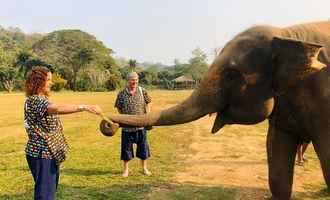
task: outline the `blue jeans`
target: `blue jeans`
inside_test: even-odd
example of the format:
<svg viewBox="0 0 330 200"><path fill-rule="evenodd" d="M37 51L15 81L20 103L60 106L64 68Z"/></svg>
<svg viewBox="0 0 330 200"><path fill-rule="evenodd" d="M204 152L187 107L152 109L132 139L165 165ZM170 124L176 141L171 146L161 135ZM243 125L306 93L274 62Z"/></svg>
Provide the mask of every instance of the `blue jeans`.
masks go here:
<svg viewBox="0 0 330 200"><path fill-rule="evenodd" d="M34 199L37 200L54 200L59 180L59 168L56 164L55 160L53 159L45 159L32 157L27 155L26 158L31 172L35 183L34 192Z"/></svg>

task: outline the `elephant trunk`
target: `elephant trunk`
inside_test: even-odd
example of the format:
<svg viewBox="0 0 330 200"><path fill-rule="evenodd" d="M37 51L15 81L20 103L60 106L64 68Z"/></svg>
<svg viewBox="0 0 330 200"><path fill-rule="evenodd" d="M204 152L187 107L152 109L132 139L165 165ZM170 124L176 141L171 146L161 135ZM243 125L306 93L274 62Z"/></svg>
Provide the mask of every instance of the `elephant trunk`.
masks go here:
<svg viewBox="0 0 330 200"><path fill-rule="evenodd" d="M111 135L115 133L118 128L118 124L121 126L126 126L143 127L154 126L171 125L180 124L193 121L202 117L207 114L217 112L222 109L223 105L224 105L220 93L220 88L218 87L219 83L219 79L216 66L212 65L209 70L208 75L204 77L200 84L200 87L193 92L190 97L185 100L177 105L167 109L161 111L148 113L143 115L128 115L122 114L110 115L109 118L113 123L107 124L104 119L100 125L101 131L104 135Z"/></svg>
<svg viewBox="0 0 330 200"><path fill-rule="evenodd" d="M202 99L199 93L199 90L195 90L190 97L181 103L175 106L161 111L149 113L144 115L126 115L122 114L118 115L113 115L109 117L113 122L118 123L122 125L137 126L137 127L152 126L170 125L186 123L197 119L209 113L212 108L208 108L203 104Z"/></svg>

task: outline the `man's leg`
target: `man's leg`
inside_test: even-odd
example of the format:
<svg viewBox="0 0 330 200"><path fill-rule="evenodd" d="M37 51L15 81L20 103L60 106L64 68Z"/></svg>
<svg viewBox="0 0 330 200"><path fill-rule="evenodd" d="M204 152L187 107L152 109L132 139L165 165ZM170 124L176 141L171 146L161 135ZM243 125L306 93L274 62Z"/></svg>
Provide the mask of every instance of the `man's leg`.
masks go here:
<svg viewBox="0 0 330 200"><path fill-rule="evenodd" d="M151 173L148 169L147 164L147 160L150 156L150 151L148 142L147 137L147 131L145 130L139 130L138 135L137 145L137 149L136 156L141 159L141 164L143 171L144 174L148 176L152 175L151 174Z"/></svg>
<svg viewBox="0 0 330 200"><path fill-rule="evenodd" d="M126 160L123 160L123 171L122 176L124 177L128 177L129 173L128 162L130 161Z"/></svg>
<svg viewBox="0 0 330 200"><path fill-rule="evenodd" d="M131 141L130 140L130 133L128 132L124 132L123 130L121 140L121 160L123 160L123 172L122 176L125 177L127 177L129 174L129 170L128 163L133 157L134 156L133 151L133 145Z"/></svg>
<svg viewBox="0 0 330 200"><path fill-rule="evenodd" d="M152 175L152 173L148 170L147 165L147 160L141 160L141 164L143 171L144 174L148 176Z"/></svg>

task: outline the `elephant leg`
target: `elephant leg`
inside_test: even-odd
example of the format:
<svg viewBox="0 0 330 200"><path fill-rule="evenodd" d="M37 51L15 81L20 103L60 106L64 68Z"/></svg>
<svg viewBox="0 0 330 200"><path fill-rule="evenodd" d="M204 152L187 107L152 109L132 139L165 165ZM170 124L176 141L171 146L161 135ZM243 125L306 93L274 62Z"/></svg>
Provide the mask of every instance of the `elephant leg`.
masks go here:
<svg viewBox="0 0 330 200"><path fill-rule="evenodd" d="M320 161L323 174L325 181L328 187L329 190L330 188L330 150L329 146L330 142L330 135L328 131L323 132L325 133L321 133L317 136L319 137L312 138L312 142L315 150Z"/></svg>
<svg viewBox="0 0 330 200"><path fill-rule="evenodd" d="M298 143L296 138L288 133L277 130L270 125L267 137L267 154L268 158L269 178L269 184L272 195L272 199L277 200L289 200L291 196L294 170L295 158Z"/></svg>

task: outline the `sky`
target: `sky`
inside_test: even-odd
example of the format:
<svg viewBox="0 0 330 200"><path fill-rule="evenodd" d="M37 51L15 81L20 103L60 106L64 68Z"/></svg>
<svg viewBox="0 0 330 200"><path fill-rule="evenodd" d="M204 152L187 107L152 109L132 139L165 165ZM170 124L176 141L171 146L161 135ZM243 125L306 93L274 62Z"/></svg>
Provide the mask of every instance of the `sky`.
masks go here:
<svg viewBox="0 0 330 200"><path fill-rule="evenodd" d="M0 26L7 27L17 27L27 33L48 33L56 30L67 29L79 29L94 35L108 47L115 51L114 56L129 59L135 59L139 62L159 62L170 65L177 59L182 62L187 62L193 49L200 48L208 55L209 62L213 60L214 49L223 46L237 34L252 26L265 24L282 27L307 22L326 20L330 20L330 0L276 0L271 1L259 0L92 0L58 0L54 1L46 0L3 0L0 7Z"/></svg>

